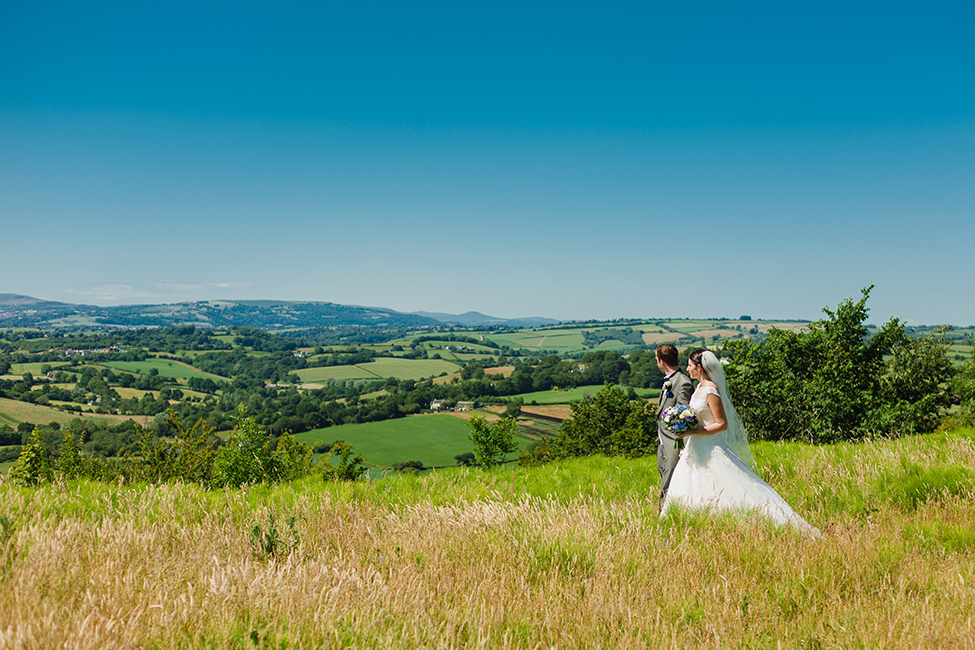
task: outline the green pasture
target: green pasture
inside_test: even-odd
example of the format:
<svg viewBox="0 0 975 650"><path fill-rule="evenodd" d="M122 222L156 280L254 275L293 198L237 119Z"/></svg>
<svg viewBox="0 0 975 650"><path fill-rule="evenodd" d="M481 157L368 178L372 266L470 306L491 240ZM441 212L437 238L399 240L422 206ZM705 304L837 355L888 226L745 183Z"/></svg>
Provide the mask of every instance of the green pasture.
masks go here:
<svg viewBox="0 0 975 650"><path fill-rule="evenodd" d="M115 361L103 362L98 364L112 369L139 374L148 375L152 369L157 370L160 377L174 378L178 380L185 380L192 377L207 378L226 381L223 377L201 371L178 361L170 359L151 358L143 361Z"/></svg>
<svg viewBox="0 0 975 650"><path fill-rule="evenodd" d="M446 345L452 349L459 347L465 347L470 348L480 353L487 354L497 354L497 350L487 346L475 343L471 343L442 340L435 340L431 341L423 341L420 346L441 351ZM472 334L471 338L477 338L482 335Z"/></svg>
<svg viewBox="0 0 975 650"><path fill-rule="evenodd" d="M599 393L604 388L601 386L584 386L569 389L532 392L505 398L507 400L521 398L525 404L549 405L556 404L568 404ZM659 394L659 389L638 389L634 391L642 398L656 398Z"/></svg>
<svg viewBox="0 0 975 650"><path fill-rule="evenodd" d="M326 383L331 380L336 381L371 379L383 378L378 374L364 367L372 364L363 364L361 365L349 365L302 369L295 371L303 383Z"/></svg>
<svg viewBox="0 0 975 650"><path fill-rule="evenodd" d="M97 328L100 324L96 318L92 316L72 315L56 319L51 321L51 325L55 327L72 327L74 328L83 327Z"/></svg>
<svg viewBox="0 0 975 650"><path fill-rule="evenodd" d="M437 376L445 372L449 374L458 370L460 366L447 360L425 359L410 359L382 357L371 362L352 366L335 366L303 369L296 371L303 383L316 383L325 382L331 379L341 381L347 380L389 378L417 380L423 378Z"/></svg>
<svg viewBox="0 0 975 650"><path fill-rule="evenodd" d="M614 350L621 351L634 347L617 340L613 339L609 339L602 342L592 350L602 351L600 350Z"/></svg>
<svg viewBox="0 0 975 650"><path fill-rule="evenodd" d="M68 365L68 362L32 362L30 363L15 363L11 364L10 374L15 375L21 375L29 373L36 377L42 374L41 366L48 366L52 369L58 369Z"/></svg>
<svg viewBox="0 0 975 650"><path fill-rule="evenodd" d="M12 428L16 428L19 423L19 421L11 416L1 411L0 412L0 425L6 425ZM0 402L0 409L4 405Z"/></svg>
<svg viewBox="0 0 975 650"><path fill-rule="evenodd" d="M563 330L523 330L515 332L496 334L491 334L490 338L497 343L509 345L513 347L521 347L531 349L551 349L566 352L581 350L585 347L581 329L565 329Z"/></svg>
<svg viewBox="0 0 975 650"><path fill-rule="evenodd" d="M390 467L397 462L409 460L419 460L427 467L457 465L454 456L473 451L473 445L468 439L470 428L466 419L446 414L430 414L371 423L343 425L314 430L295 435L295 440L314 446L318 441L332 442L343 440L350 443L355 453L360 454L368 465L380 467ZM517 438L522 450L533 441L523 438Z"/></svg>
<svg viewBox="0 0 975 650"><path fill-rule="evenodd" d="M657 325L653 324L643 324L639 325L634 325L630 327L634 330L643 333L662 333L666 331L661 327Z"/></svg>
<svg viewBox="0 0 975 650"><path fill-rule="evenodd" d="M972 360L973 345L954 343L949 348L947 352L949 358L954 366L960 367L967 361Z"/></svg>
<svg viewBox="0 0 975 650"><path fill-rule="evenodd" d="M676 322L666 322L665 325L672 330L684 333L691 333L703 330L715 329L716 323L704 321L698 322L692 322L678 321Z"/></svg>
<svg viewBox="0 0 975 650"><path fill-rule="evenodd" d="M480 353L458 353L453 351L439 350L430 350L431 356L435 355L439 355L442 360L455 361L465 363L473 361L486 362L492 362L496 357L496 355Z"/></svg>

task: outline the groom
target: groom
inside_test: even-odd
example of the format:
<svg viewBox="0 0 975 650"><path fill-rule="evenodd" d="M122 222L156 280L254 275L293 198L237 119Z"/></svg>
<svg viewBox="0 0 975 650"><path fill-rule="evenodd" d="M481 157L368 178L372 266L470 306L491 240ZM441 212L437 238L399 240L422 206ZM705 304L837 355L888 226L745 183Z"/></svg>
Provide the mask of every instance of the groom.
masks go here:
<svg viewBox="0 0 975 650"><path fill-rule="evenodd" d="M679 450L675 448L675 438L660 419L661 414L668 408L679 404L688 405L693 389L691 379L681 371L678 365L678 350L673 344L663 344L656 348L656 360L659 368L665 377L659 400L658 413L658 438L657 463L661 478L660 504L662 505L668 489L673 472L679 456Z"/></svg>

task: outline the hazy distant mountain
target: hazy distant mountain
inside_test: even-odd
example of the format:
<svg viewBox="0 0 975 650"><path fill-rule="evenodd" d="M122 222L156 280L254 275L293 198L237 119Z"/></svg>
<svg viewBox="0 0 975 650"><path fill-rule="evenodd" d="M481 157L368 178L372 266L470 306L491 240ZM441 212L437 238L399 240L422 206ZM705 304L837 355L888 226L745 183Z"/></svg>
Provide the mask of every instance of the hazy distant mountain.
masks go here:
<svg viewBox="0 0 975 650"><path fill-rule="evenodd" d="M438 320L381 308L352 306L320 302L266 301L206 301L152 305L129 305L104 307L53 302L15 294L0 294L0 327L38 327L60 329L129 328L189 325L206 328L223 328L233 326L244 326L270 330L285 329L334 328L377 328L389 329L442 326Z"/></svg>
<svg viewBox="0 0 975 650"><path fill-rule="evenodd" d="M46 301L28 296L18 294L0 293L0 311L4 311L16 309L42 309L47 310L51 309L72 308L71 304L50 301Z"/></svg>
<svg viewBox="0 0 975 650"><path fill-rule="evenodd" d="M339 328L379 328L384 329L438 327L443 325L478 326L505 325L515 327L532 327L558 322L547 318L501 319L473 311L458 315L424 312L404 313L382 308L355 306L323 302L306 302L263 300L234 301L230 300L189 302L168 304L103 307L47 301L18 294L0 294L0 327L37 327L69 330L99 328L129 328L189 325L206 328L223 328L233 326L253 327L267 330Z"/></svg>
<svg viewBox="0 0 975 650"><path fill-rule="evenodd" d="M514 327L533 327L554 324L560 321L541 317L534 317L506 319L486 315L475 311L471 311L458 315L418 311L411 314L435 319L445 324L455 324L470 327L500 325L506 325Z"/></svg>
<svg viewBox="0 0 975 650"><path fill-rule="evenodd" d="M2 293L0 297L0 327L32 327L61 317L76 311L77 306L64 303L42 300L28 296L17 294Z"/></svg>

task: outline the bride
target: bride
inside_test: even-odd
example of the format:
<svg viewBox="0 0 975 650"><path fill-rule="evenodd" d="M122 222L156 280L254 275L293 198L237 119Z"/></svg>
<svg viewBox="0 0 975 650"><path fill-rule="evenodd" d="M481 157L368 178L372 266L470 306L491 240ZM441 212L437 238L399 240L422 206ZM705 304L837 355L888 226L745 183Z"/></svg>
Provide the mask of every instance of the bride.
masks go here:
<svg viewBox="0 0 975 650"><path fill-rule="evenodd" d="M806 535L819 536L819 531L804 520L764 481L751 469L755 464L742 423L729 398L723 369L717 357L710 351L699 349L691 353L688 362L688 374L699 383L690 400L689 406L698 415L699 425L678 436L686 439L686 445L674 470L669 489L661 510L661 516L674 505L695 508L713 508L719 510L754 509L780 524L790 524Z"/></svg>

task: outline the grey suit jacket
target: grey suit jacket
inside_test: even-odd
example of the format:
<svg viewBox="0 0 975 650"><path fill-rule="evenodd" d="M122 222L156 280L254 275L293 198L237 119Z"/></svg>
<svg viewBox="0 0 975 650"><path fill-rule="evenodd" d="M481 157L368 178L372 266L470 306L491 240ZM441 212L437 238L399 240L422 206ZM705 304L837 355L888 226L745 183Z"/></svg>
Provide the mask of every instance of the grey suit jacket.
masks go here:
<svg viewBox="0 0 975 650"><path fill-rule="evenodd" d="M666 409L679 404L688 405L693 391L692 380L679 369L670 380L672 386L670 390L662 390L659 398L658 413L658 437L662 445L667 442L673 445L675 438L660 419L662 413Z"/></svg>

